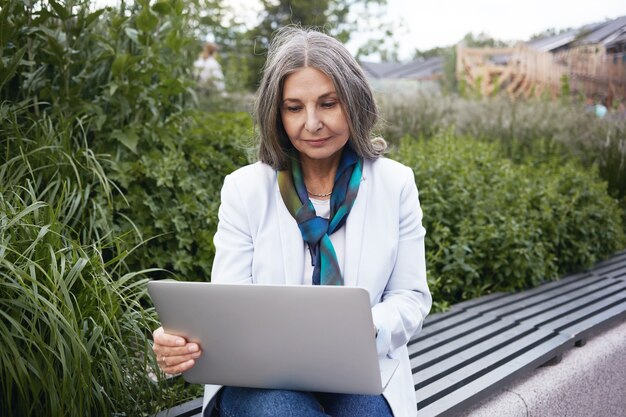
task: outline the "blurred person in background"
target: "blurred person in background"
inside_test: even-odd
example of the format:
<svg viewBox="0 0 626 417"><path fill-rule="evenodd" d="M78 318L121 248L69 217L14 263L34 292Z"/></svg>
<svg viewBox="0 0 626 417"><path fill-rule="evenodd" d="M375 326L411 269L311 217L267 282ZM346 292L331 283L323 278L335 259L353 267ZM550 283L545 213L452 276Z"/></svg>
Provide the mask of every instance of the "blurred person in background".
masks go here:
<svg viewBox="0 0 626 417"><path fill-rule="evenodd" d="M224 76L219 62L216 60L215 55L218 49L217 45L213 43L208 42L204 44L203 50L193 65L195 78L198 82L200 87L204 89L211 90L224 91L225 87L224 80Z"/></svg>

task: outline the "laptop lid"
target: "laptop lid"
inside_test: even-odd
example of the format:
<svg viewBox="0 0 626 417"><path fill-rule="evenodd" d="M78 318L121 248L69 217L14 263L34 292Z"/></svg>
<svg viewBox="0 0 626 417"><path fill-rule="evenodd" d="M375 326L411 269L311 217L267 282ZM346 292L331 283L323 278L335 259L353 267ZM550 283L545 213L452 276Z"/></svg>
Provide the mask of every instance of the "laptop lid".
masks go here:
<svg viewBox="0 0 626 417"><path fill-rule="evenodd" d="M353 287L220 284L164 280L148 282L148 290L165 331L181 336L200 345L203 352L193 368L183 374L184 380L194 383L263 388L376 395L381 393L397 367L397 361L383 361L382 377L376 349L375 334L367 290Z"/></svg>

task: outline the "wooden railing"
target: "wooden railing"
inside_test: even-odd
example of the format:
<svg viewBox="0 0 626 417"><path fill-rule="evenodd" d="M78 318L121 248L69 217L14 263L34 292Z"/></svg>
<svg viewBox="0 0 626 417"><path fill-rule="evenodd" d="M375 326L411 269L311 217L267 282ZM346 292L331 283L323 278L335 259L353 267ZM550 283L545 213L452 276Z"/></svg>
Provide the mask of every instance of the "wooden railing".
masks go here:
<svg viewBox="0 0 626 417"><path fill-rule="evenodd" d="M553 97L560 95L565 89L566 83L572 92L578 92L589 96L598 95L610 100L626 98L626 54L605 54L602 45L588 45L554 53L539 51L521 43L509 48L469 48L457 46L457 77L469 87L483 95L491 95L498 91L506 91L511 97L526 96L539 96L546 93Z"/></svg>

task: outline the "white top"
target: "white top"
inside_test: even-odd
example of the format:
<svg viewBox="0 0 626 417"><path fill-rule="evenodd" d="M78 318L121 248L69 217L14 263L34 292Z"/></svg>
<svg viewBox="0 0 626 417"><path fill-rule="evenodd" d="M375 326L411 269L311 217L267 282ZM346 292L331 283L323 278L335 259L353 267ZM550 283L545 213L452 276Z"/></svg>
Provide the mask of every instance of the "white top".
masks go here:
<svg viewBox="0 0 626 417"><path fill-rule="evenodd" d="M345 253L345 225L334 233L330 235L330 239L334 247L340 270L343 276ZM304 253L304 267L302 283L304 285L312 285L312 281L313 267L310 252L307 244L305 244ZM330 199L324 200L310 198L311 201L315 209L317 216L327 219L330 217Z"/></svg>
<svg viewBox="0 0 626 417"><path fill-rule="evenodd" d="M194 75L201 85L212 86L219 90L225 89L223 72L220 65L214 57L210 56L206 59L199 57L194 63Z"/></svg>

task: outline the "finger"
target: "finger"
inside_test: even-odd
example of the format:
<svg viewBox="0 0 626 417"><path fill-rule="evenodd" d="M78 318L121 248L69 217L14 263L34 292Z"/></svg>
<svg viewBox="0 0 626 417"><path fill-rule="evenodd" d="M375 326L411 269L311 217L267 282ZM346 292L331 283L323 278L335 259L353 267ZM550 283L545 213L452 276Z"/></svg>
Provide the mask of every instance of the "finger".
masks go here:
<svg viewBox="0 0 626 417"><path fill-rule="evenodd" d="M166 333L162 327L160 327L153 332L153 339L155 344L174 347L179 346L183 346L186 344L186 340L182 337Z"/></svg>
<svg viewBox="0 0 626 417"><path fill-rule="evenodd" d="M169 374L176 374L184 372L188 370L194 366L195 365L195 361L191 358L190 360L174 366L168 366L160 368L166 373Z"/></svg>
<svg viewBox="0 0 626 417"><path fill-rule="evenodd" d="M197 352L191 353L185 355L177 356L161 356L158 362L162 369L180 365L190 360L195 360L201 356L201 352Z"/></svg>
<svg viewBox="0 0 626 417"><path fill-rule="evenodd" d="M200 346L196 343L189 343L182 347L169 347L155 344L153 347L154 352L158 355L165 356L182 356L187 355L191 353L201 352Z"/></svg>

